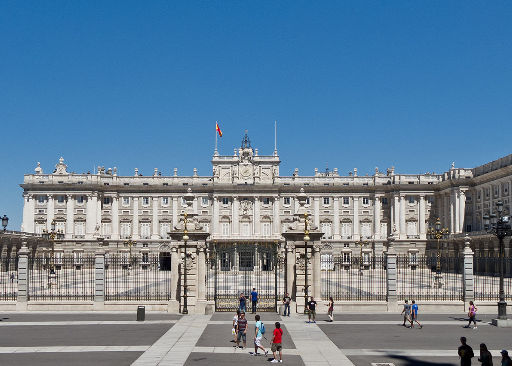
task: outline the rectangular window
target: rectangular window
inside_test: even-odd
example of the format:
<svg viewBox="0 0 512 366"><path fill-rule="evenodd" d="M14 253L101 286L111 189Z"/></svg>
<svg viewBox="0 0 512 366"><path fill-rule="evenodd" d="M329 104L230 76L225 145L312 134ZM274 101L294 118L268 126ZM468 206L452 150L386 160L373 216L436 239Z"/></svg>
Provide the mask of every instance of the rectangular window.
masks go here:
<svg viewBox="0 0 512 366"><path fill-rule="evenodd" d="M414 204L415 202L415 197L413 196L408 196L408 200L409 204Z"/></svg>
<svg viewBox="0 0 512 366"><path fill-rule="evenodd" d="M229 236L230 234L230 224L227 222L223 222L222 225L222 235L225 236Z"/></svg>
<svg viewBox="0 0 512 366"><path fill-rule="evenodd" d="M310 203L310 198L308 198L310 197L306 198L306 203L304 204L309 205Z"/></svg>
<svg viewBox="0 0 512 366"><path fill-rule="evenodd" d="M104 205L109 205L110 203L110 197L104 197L103 202Z"/></svg>
<svg viewBox="0 0 512 366"><path fill-rule="evenodd" d="M142 222L140 225L140 237L143 239L150 239L151 231L151 223L149 222Z"/></svg>
<svg viewBox="0 0 512 366"><path fill-rule="evenodd" d="M387 197L382 197L381 201L382 203L382 205L386 205L388 204L388 200Z"/></svg>
<svg viewBox="0 0 512 366"><path fill-rule="evenodd" d="M161 222L160 225L160 237L163 239L169 239L169 234L171 226L172 225L168 222Z"/></svg>
<svg viewBox="0 0 512 366"><path fill-rule="evenodd" d="M101 231L102 232L102 236L107 237L108 237L111 235L111 231L112 225L110 222L102 222Z"/></svg>
<svg viewBox="0 0 512 366"><path fill-rule="evenodd" d="M149 204L149 197L143 197L142 200L142 205L144 206L148 206Z"/></svg>
<svg viewBox="0 0 512 366"><path fill-rule="evenodd" d="M348 222L343 222L341 228L342 232L341 233L343 239L349 239L351 238L352 228L352 223Z"/></svg>
<svg viewBox="0 0 512 366"><path fill-rule="evenodd" d="M326 239L331 239L332 237L332 232L331 227L332 229L331 223L325 223L325 222L321 224L321 231L324 233L323 238Z"/></svg>
<svg viewBox="0 0 512 366"><path fill-rule="evenodd" d="M271 223L269 222L263 222L262 225L263 236L270 236L271 234Z"/></svg>
<svg viewBox="0 0 512 366"><path fill-rule="evenodd" d="M229 198L227 197L223 197L222 200L222 204L224 205L228 205L229 203Z"/></svg>
<svg viewBox="0 0 512 366"><path fill-rule="evenodd" d="M371 238L371 223L369 222L364 222L362 223L361 224L361 235L366 239Z"/></svg>
<svg viewBox="0 0 512 366"><path fill-rule="evenodd" d="M121 222L120 227L121 230L120 231L121 239L127 239L131 237L131 223L129 222Z"/></svg>
<svg viewBox="0 0 512 366"><path fill-rule="evenodd" d="M407 224L407 236L416 236L417 234L417 225L416 221L408 221Z"/></svg>
<svg viewBox="0 0 512 366"><path fill-rule="evenodd" d="M81 252L74 252L74 264L83 264L83 252L79 251Z"/></svg>
<svg viewBox="0 0 512 366"><path fill-rule="evenodd" d="M168 206L169 202L169 198L167 197L162 197L162 198L161 202L162 206Z"/></svg>
<svg viewBox="0 0 512 366"><path fill-rule="evenodd" d="M202 206L206 206L204 207L208 206L209 202L209 198L207 197L202 197L201 202Z"/></svg>
<svg viewBox="0 0 512 366"><path fill-rule="evenodd" d="M66 222L64 221L56 221L56 231L61 233L65 233L65 226Z"/></svg>
<svg viewBox="0 0 512 366"><path fill-rule="evenodd" d="M367 197L363 197L362 200L362 204L367 206L368 204L369 206L369 198Z"/></svg>
<svg viewBox="0 0 512 366"><path fill-rule="evenodd" d="M290 205L290 197L285 197L284 200L284 205Z"/></svg>
<svg viewBox="0 0 512 366"><path fill-rule="evenodd" d="M35 233L38 234L42 234L46 227L46 224L41 222L36 222L35 225Z"/></svg>
<svg viewBox="0 0 512 366"><path fill-rule="evenodd" d="M330 199L329 201L329 197L324 197L323 200L323 204L325 205L329 205Z"/></svg>
<svg viewBox="0 0 512 366"><path fill-rule="evenodd" d="M270 203L270 199L269 197L265 197L264 199L263 197L263 204L265 205L269 205Z"/></svg>
<svg viewBox="0 0 512 366"><path fill-rule="evenodd" d="M63 204L65 201L65 197L64 195L61 195L57 196L57 201L59 204Z"/></svg>
<svg viewBox="0 0 512 366"><path fill-rule="evenodd" d="M129 206L130 204L130 197L123 197L123 206Z"/></svg>
<svg viewBox="0 0 512 366"><path fill-rule="evenodd" d="M45 196L41 195L40 195L36 198L38 199L38 203L40 204L44 204L45 202Z"/></svg>
<svg viewBox="0 0 512 366"><path fill-rule="evenodd" d="M388 234L388 224L385 222L381 222L381 231L380 229L381 234L381 238L387 238Z"/></svg>
<svg viewBox="0 0 512 366"><path fill-rule="evenodd" d="M343 262L345 263L349 263L350 265L351 259L351 254L348 252L344 252L343 255Z"/></svg>
<svg viewBox="0 0 512 366"><path fill-rule="evenodd" d="M77 196L76 199L77 204L83 204L84 200L84 196Z"/></svg>
<svg viewBox="0 0 512 366"><path fill-rule="evenodd" d="M149 253L145 252L143 253L142 254L142 263L149 263Z"/></svg>
<svg viewBox="0 0 512 366"><path fill-rule="evenodd" d="M77 237L81 237L85 235L85 222L81 221L77 222L75 222L74 227L74 235Z"/></svg>
<svg viewBox="0 0 512 366"><path fill-rule="evenodd" d="M242 236L249 236L251 235L250 224L249 222L242 222L241 225L241 232Z"/></svg>
<svg viewBox="0 0 512 366"><path fill-rule="evenodd" d="M349 197L343 197L343 205L348 205L350 204L350 200Z"/></svg>

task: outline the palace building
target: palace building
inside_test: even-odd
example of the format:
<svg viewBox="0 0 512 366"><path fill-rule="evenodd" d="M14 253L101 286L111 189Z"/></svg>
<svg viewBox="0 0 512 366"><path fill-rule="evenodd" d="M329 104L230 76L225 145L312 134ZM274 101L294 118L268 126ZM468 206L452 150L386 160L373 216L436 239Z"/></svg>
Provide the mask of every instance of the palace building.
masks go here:
<svg viewBox="0 0 512 366"><path fill-rule="evenodd" d="M210 233L207 241L223 243L275 243L284 241L284 235L296 220L299 209L298 195L302 190L307 196L305 207L312 228L323 233L320 241L322 253L358 255L363 245L368 255L379 256L385 249L388 238L393 232L396 251L401 252L424 252L429 249L428 230L438 217L443 227L448 228L452 245L444 249L457 252L462 245L462 237L467 234L474 236L472 244L477 251L492 252L497 246L483 230L483 216L493 212L499 199L503 202L505 212L510 213L512 174L512 154L476 168L456 168L453 163L449 170L441 174L397 174L393 166L382 173L376 168L373 175L360 176L357 169L343 177L337 169L323 171L315 170L313 175L300 175L297 168L290 177L280 175L280 159L276 148L271 155L263 155L252 146L246 133L239 148L235 148L232 155L222 156L216 150L211 160L213 171L210 176L199 176L195 168L192 176L180 176L175 168L173 175L166 176L155 167L153 176L142 176L136 168L132 176L120 176L116 168L108 169L99 166L95 174L70 173L62 157L52 173L44 173L38 162L35 173L25 175L22 186L24 202L22 231L38 234L50 229L53 221L57 230L64 234L54 249L63 252L93 252L100 243L112 252L125 247L128 240L136 241L134 250L163 251L171 240L170 234L179 223L187 205L184 197L188 190L194 195L192 210L202 230Z"/></svg>

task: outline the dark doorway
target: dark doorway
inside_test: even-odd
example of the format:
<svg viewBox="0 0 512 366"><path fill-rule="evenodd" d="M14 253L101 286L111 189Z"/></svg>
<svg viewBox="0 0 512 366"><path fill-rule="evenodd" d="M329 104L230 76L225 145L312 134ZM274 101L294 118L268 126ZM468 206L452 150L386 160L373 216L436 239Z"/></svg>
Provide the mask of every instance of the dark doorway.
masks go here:
<svg viewBox="0 0 512 366"><path fill-rule="evenodd" d="M161 252L159 255L159 267L161 271L170 271L171 269L171 254L168 252Z"/></svg>

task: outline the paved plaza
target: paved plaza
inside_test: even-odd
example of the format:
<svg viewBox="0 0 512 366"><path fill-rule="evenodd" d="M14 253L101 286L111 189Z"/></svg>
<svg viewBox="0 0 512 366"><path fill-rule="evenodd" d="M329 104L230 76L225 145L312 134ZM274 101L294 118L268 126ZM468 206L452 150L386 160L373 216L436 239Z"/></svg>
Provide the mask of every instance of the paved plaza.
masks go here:
<svg viewBox="0 0 512 366"><path fill-rule="evenodd" d="M133 365L147 366L154 365L254 365L267 364L272 359L263 355L253 357L251 343L253 335L254 315L249 314L248 346L246 350L234 348L231 335L231 313L215 313L211 315L192 315L184 316L154 312L146 314L146 322L136 322L134 313L21 313L2 314L0 318L0 365L7 365ZM464 314L442 315L423 315L420 319L424 329L407 329L401 326L400 314L336 314L334 322L328 324L326 315L320 315L316 324L307 324L303 315L284 317L271 313L261 313L267 329L266 337L270 340L275 321L281 321L283 332L284 363L291 365L368 365L388 362L397 366L420 365L455 365L459 363L456 351L460 336L465 336L477 355L479 343L486 343L495 356L495 364L498 364L499 349L512 349L512 329L496 328L489 324L492 316L481 316L477 330L462 328L467 323ZM263 345L269 348L269 342L264 340Z"/></svg>

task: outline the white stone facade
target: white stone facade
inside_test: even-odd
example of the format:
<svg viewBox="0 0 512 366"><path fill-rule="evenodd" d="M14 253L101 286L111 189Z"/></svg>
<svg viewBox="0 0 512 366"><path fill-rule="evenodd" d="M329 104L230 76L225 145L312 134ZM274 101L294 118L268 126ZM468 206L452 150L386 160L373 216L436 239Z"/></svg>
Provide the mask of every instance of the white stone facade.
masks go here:
<svg viewBox="0 0 512 366"><path fill-rule="evenodd" d="M141 176L136 168L133 176L119 176L116 169L98 168L97 174L81 174L69 173L62 157L52 174L44 174L38 163L35 174L24 175L24 203L22 232L39 233L50 228L50 223L55 219L57 228L65 234L65 239L59 244L68 249L95 247L101 237L112 247L120 246L129 238L137 241L137 246L157 249L170 240L168 233L177 225L186 206L183 198L189 187L195 196L192 208L212 241L282 241L282 235L298 210L297 195L302 187L309 197L306 207L314 224L325 234L322 240L323 249L334 252L355 250L357 241L368 241L376 256L383 252L384 244L392 230L396 229L395 249L404 253L411 249L423 251L426 247L428 227L440 216L443 225L454 235L482 230L482 215L492 211L498 198L503 200L505 211L510 212L512 177L512 155L474 169L453 168L442 174L395 174L394 168L387 169L386 174L375 169L373 176L359 176L356 169L347 176L339 176L338 169L320 173L316 168L313 176L301 176L297 170L290 176L279 176L280 160L276 149L272 155L259 155L258 150L251 147L247 137L231 156L222 156L215 152L212 159L213 173L209 176L199 176L195 168L193 176L178 176L176 168L171 176L162 175L155 167L153 176Z"/></svg>

